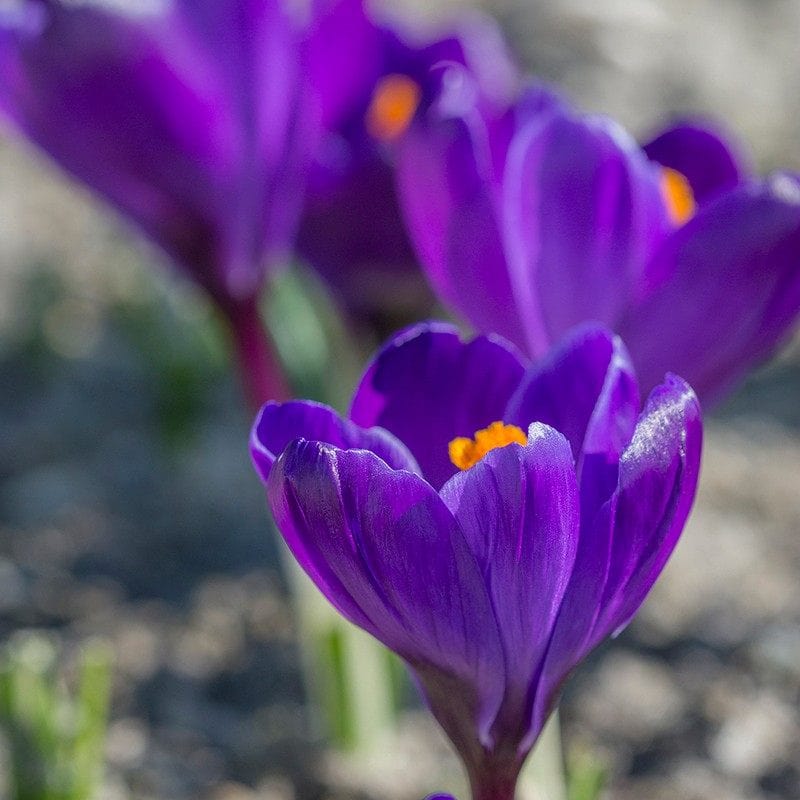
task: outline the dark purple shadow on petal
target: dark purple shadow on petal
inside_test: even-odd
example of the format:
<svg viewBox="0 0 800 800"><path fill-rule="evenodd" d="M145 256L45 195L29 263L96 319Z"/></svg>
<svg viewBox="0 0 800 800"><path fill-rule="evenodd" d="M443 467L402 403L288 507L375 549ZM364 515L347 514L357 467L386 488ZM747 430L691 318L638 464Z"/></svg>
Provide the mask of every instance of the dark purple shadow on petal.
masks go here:
<svg viewBox="0 0 800 800"><path fill-rule="evenodd" d="M477 742L485 740L503 693L503 658L496 623L478 565L452 515L438 495L424 480L409 472L392 470L373 454L366 451L342 451L319 443L300 440L292 442L275 464L267 484L267 493L278 527L301 566L340 612L402 656L420 676L423 687L449 686L448 708L440 709L453 729ZM433 712L437 714L436 698L429 697Z"/></svg>
<svg viewBox="0 0 800 800"><path fill-rule="evenodd" d="M509 403L506 420L525 429L533 422L542 422L561 432L569 440L580 475L586 454L602 456L614 464L632 435L640 405L638 386L628 354L621 340L605 329L585 324L572 332L545 359L530 368Z"/></svg>
<svg viewBox="0 0 800 800"><path fill-rule="evenodd" d="M472 437L476 431L503 418L509 399L521 380L524 370L520 357L508 344L495 337L478 337L468 342L461 341L456 327L442 323L428 323L410 328L396 336L376 356L368 367L356 392L351 407L351 417L357 424L367 427L378 425L388 430L404 443L417 460L426 479L437 489L458 470L449 460L448 443L458 436Z"/></svg>
<svg viewBox="0 0 800 800"><path fill-rule="evenodd" d="M742 165L740 155L741 147L711 126L695 122L683 122L666 129L642 148L649 159L682 174L690 183L696 202L703 203L724 191L732 189L742 181L748 171Z"/></svg>
<svg viewBox="0 0 800 800"><path fill-rule="evenodd" d="M423 295L424 282L402 219L396 192L393 168L383 153L373 148L365 152L350 154L342 172L331 186L319 189L307 198L297 239L298 252L319 271L350 309L357 313L368 313L376 308L386 308L405 300L402 294L415 286L412 282L416 277L420 287L412 296Z"/></svg>
<svg viewBox="0 0 800 800"><path fill-rule="evenodd" d="M800 310L800 187L796 178L781 174L763 182L744 185L702 207L694 217L667 240L656 255L649 271L655 280L643 302L629 309L618 329L629 349L643 389L650 389L668 369L685 376L705 404L718 400L749 371L772 354L787 337Z"/></svg>
<svg viewBox="0 0 800 800"><path fill-rule="evenodd" d="M266 481L275 461L291 441L301 438L331 445L340 449L358 449L371 451L385 462L389 467L419 473L419 468L406 447L387 431L376 427L365 429L339 416L337 412L328 406L311 401L300 400L283 403L269 402L262 407L252 429L250 439L251 458L262 481Z"/></svg>
<svg viewBox="0 0 800 800"><path fill-rule="evenodd" d="M441 496L455 516L483 572L502 639L506 665L506 694L492 731L495 749L515 751L528 732L536 681L557 614L572 571L578 540L579 512L577 481L570 447L563 435L546 425L532 424L527 446L513 444L491 451L475 466L453 477L442 489Z"/></svg>

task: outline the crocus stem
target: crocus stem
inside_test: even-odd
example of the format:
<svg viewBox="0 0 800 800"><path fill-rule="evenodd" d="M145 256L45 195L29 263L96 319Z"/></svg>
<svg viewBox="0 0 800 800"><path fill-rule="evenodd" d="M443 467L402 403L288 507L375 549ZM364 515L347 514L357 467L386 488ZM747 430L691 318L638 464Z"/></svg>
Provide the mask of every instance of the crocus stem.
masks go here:
<svg viewBox="0 0 800 800"><path fill-rule="evenodd" d="M257 409L268 400L286 401L291 395L289 387L274 346L261 318L257 298L253 297L223 309L229 323L240 374L247 400L252 409Z"/></svg>
<svg viewBox="0 0 800 800"><path fill-rule="evenodd" d="M472 800L547 800L566 800L566 790L559 721L557 710L551 717L539 738L535 748L523 766L513 754L494 754L474 765L470 777Z"/></svg>
<svg viewBox="0 0 800 800"><path fill-rule="evenodd" d="M470 775L470 783L472 800L514 800L516 796L516 789L520 765L515 760L493 760L484 763Z"/></svg>

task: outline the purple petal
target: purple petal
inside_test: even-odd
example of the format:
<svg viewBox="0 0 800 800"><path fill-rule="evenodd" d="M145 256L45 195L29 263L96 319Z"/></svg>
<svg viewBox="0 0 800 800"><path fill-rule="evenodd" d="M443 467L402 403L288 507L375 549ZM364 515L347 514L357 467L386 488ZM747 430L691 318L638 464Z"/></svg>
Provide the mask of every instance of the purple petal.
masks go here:
<svg viewBox="0 0 800 800"><path fill-rule="evenodd" d="M656 282L643 302L631 308L618 329L629 349L643 388L653 387L668 369L684 375L704 402L718 398L756 365L771 355L789 334L800 309L800 187L796 179L782 174L763 182L744 185L701 208L693 218L669 238L656 255L649 271Z"/></svg>
<svg viewBox="0 0 800 800"><path fill-rule="evenodd" d="M501 30L495 19L475 10L462 14L455 22L454 34L431 44L423 51L427 62L426 71L440 69L444 66L463 65L474 80L482 99L493 106L503 107L511 103L519 88L520 80L519 71Z"/></svg>
<svg viewBox="0 0 800 800"><path fill-rule="evenodd" d="M453 477L441 490L442 498L454 514L484 574L503 643L506 665L506 696L493 730L495 741L515 744L528 726L536 679L572 569L578 538L579 514L577 479L568 442L558 431L537 423L530 428L527 446L514 444L491 451L472 468Z"/></svg>
<svg viewBox="0 0 800 800"><path fill-rule="evenodd" d="M419 473L419 468L413 458L404 445L388 432L380 428L361 428L348 420L343 419L330 407L310 401L291 401L284 403L268 402L262 408L254 424L250 439L250 450L254 465L262 480L267 481L275 461L290 442L299 438L324 443L344 450L349 449L369 450L383 460L389 467Z"/></svg>
<svg viewBox="0 0 800 800"><path fill-rule="evenodd" d="M423 283L409 238L402 221L392 167L382 154L374 148L366 152L353 154L339 180L334 180L332 185L321 187L307 198L297 238L297 251L316 268L336 291L349 308L357 312L368 312L374 309L395 306L408 290L411 278L417 278L422 293Z"/></svg>
<svg viewBox="0 0 800 800"><path fill-rule="evenodd" d="M663 384L652 391L631 442L620 462L618 494L615 513L611 564L601 603L602 612L593 632L594 639L602 638L626 625L644 599L666 563L680 535L694 501L699 473L702 442L702 427L699 403L694 392L682 379L669 375Z"/></svg>
<svg viewBox="0 0 800 800"><path fill-rule="evenodd" d="M428 481L437 489L458 470L449 460L448 443L458 436L472 437L477 431L503 418L509 399L521 380L524 370L519 356L505 343L495 337L479 337L464 343L453 326L438 322L411 327L395 337L379 352L367 369L353 399L350 416L357 424L367 427L378 425L388 430L404 443L415 457Z"/></svg>
<svg viewBox="0 0 800 800"><path fill-rule="evenodd" d="M498 102L507 101L518 79L496 25L481 15L468 15L458 20L454 34L425 44L406 42L391 29L378 28L366 17L361 1L341 0L328 12L322 11L311 38L311 80L325 105L326 126L332 131L319 150L298 238L299 252L321 272L353 311L362 313L385 307L399 296L427 297L416 258L400 211L395 179L393 148L374 138L364 126L367 109L380 79L389 74L407 75L421 90L420 109L428 108L437 90L443 65L459 64L469 71L481 91ZM334 114L329 110L331 102L339 108ZM344 49L338 44L346 38L348 46Z"/></svg>
<svg viewBox="0 0 800 800"><path fill-rule="evenodd" d="M249 0L221 4L208 1L190 4L185 0L163 14L124 13L85 4L47 3L47 21L40 35L11 36L7 31L0 38L0 106L22 132L64 168L114 204L222 303L251 296L260 286L265 266L284 250L296 224L302 187L299 182L313 139L313 125L300 87L298 53L291 27L278 0L257 4ZM250 73L270 76L255 85L245 77Z"/></svg>
<svg viewBox="0 0 800 800"><path fill-rule="evenodd" d="M376 82L385 69L387 39L384 31L378 28L366 13L364 0L322 0L314 3L314 12L306 46L308 50L308 76L321 109L322 123L327 130L337 129L355 112L363 112Z"/></svg>
<svg viewBox="0 0 800 800"><path fill-rule="evenodd" d="M628 302L636 295L642 265L667 227L666 212L659 188L659 171L649 164L634 141L610 120L577 116L564 112L533 119L519 132L512 143L504 175L505 237L508 267L520 314L525 318L529 353L539 357L570 328L587 320L613 326Z"/></svg>
<svg viewBox="0 0 800 800"><path fill-rule="evenodd" d="M688 180L697 203L704 202L725 191L733 189L743 180L746 171L741 165L740 148L711 127L702 124L687 122L668 128L643 147L645 154L653 161L679 172Z"/></svg>
<svg viewBox="0 0 800 800"><path fill-rule="evenodd" d="M400 144L397 162L397 180L401 204L410 236L428 278L439 297L480 330L493 331L520 345L525 341L509 279L501 236L499 216L499 179L494 170L495 150L503 150L505 144L492 140L508 138L506 124L491 125L481 118L476 106L472 105L460 116L452 116L451 109L443 115L438 106L423 120L413 126ZM445 80L468 81L463 71L449 69ZM455 102L446 92L439 106Z"/></svg>
<svg viewBox="0 0 800 800"><path fill-rule="evenodd" d="M266 488L276 523L300 565L339 611L402 656L423 679L435 686L446 684L458 690L449 696L450 714L456 714L465 730L479 731L486 728L496 712L503 684L502 654L495 620L477 563L450 512L435 491L419 477L408 472L393 470L373 454L362 451L341 451L318 442L294 441L276 462Z"/></svg>
<svg viewBox="0 0 800 800"><path fill-rule="evenodd" d="M9 36L13 31L13 35L35 35L41 32L47 18L47 8L43 5L25 0L11 0L0 6L0 38Z"/></svg>
<svg viewBox="0 0 800 800"><path fill-rule="evenodd" d="M585 455L602 455L607 461L615 463L632 435L640 405L638 386L628 354L620 339L602 328L582 326L569 336L542 361L531 367L509 403L506 420L525 429L533 422L541 422L554 428L564 435L570 443L580 473Z"/></svg>
<svg viewBox="0 0 800 800"><path fill-rule="evenodd" d="M668 376L667 381L653 391L639 420L632 439L620 462L617 489L607 503L594 514L582 514L580 541L572 577L564 599L547 659L537 702L537 719L543 724L566 676L590 650L606 637L626 624L638 608L662 570L680 535L695 497L699 471L702 436L699 404L692 389L678 377Z"/></svg>

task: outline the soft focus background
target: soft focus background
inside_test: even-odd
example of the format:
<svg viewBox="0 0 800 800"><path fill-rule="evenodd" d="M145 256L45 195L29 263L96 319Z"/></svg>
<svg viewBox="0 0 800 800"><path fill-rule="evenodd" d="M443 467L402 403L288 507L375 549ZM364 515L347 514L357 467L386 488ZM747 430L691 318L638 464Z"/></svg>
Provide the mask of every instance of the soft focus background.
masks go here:
<svg viewBox="0 0 800 800"><path fill-rule="evenodd" d="M248 421L226 359L221 332L206 303L184 282L164 277L163 260L102 207L33 152L4 137L0 149L0 636L28 627L54 628L69 653L89 634L109 638L117 659L104 798L254 800L345 798L416 800L440 786L439 776L457 769L425 714L410 710L391 753L381 744L363 764L344 763L327 755L308 725L298 667L299 653L277 550L259 485L245 454ZM774 363L757 374L709 422L701 492L691 523L666 573L637 620L617 641L603 648L574 678L563 705L565 741L572 758L588 753L608 765L608 798L735 800L800 797L800 343L796 339ZM543 77L561 82L586 107L614 114L642 138L674 115L696 112L722 121L746 141L759 168L800 168L800 3L790 0L503 0L492 7L527 66ZM280 343L286 355L317 369L330 357L301 276L282 279L274 306L287 325ZM456 5L411 2L404 14L444 17ZM345 392L354 376L336 360L337 379Z"/></svg>

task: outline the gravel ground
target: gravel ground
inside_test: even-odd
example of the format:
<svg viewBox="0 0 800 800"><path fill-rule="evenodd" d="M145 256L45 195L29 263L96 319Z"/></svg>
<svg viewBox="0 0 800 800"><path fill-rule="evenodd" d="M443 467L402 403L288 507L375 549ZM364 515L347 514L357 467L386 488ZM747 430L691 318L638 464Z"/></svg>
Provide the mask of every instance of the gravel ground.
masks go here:
<svg viewBox="0 0 800 800"><path fill-rule="evenodd" d="M457 770L436 729L423 714L410 710L397 740L358 765L331 758L309 732L292 617L261 493L244 454L248 420L209 327L207 308L184 287L153 279L142 263L158 259L93 202L15 144L0 147L0 536L0 635L31 626L51 628L69 649L92 633L112 641L117 662L105 798L234 800L344 798L417 800ZM757 375L709 421L700 499L684 538L656 590L633 625L578 672L564 701L562 719L568 748L587 749L608 765L610 799L769 800L800 798L800 499L800 342L775 363ZM545 77L561 80L587 105L616 114L641 133L669 113L706 109L742 132L759 164L800 166L798 101L800 5L790 0L677 0L594 3L584 0L531 3L506 0L495 7L529 62ZM154 358L152 341L170 343Z"/></svg>

